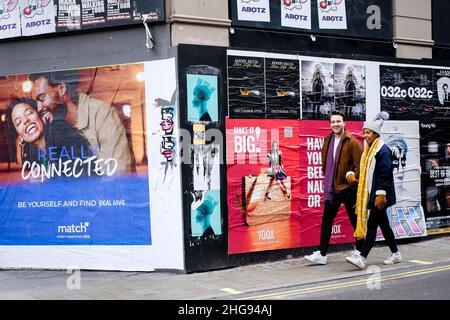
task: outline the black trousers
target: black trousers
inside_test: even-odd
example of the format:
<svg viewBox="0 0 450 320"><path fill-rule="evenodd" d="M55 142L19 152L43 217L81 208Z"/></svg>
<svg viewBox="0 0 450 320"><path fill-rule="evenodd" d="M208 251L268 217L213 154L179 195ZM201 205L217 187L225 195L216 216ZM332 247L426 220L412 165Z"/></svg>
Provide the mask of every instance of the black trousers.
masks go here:
<svg viewBox="0 0 450 320"><path fill-rule="evenodd" d="M349 219L354 230L356 229L357 217L355 214L356 198L356 191L352 188L348 188L339 193L334 193L333 200L326 200L324 203L324 212L322 218L321 230L320 247L320 251L323 256L325 256L327 252L332 231L333 222L336 216L340 206L344 203ZM363 239L355 241L355 246L357 250L361 251L363 247L364 240Z"/></svg>
<svg viewBox="0 0 450 320"><path fill-rule="evenodd" d="M366 236L361 254L366 259L370 251L375 243L378 226L379 226L386 241L392 253L399 251L396 244L395 236L390 226L389 221L386 210L387 209L379 210L376 208L371 209L369 217L367 224L367 231Z"/></svg>

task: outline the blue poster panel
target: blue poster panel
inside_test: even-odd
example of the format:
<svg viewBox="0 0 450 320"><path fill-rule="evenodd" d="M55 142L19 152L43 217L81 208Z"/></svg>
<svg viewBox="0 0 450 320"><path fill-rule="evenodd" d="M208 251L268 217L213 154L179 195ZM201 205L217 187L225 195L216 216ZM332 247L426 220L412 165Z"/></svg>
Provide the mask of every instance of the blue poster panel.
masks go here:
<svg viewBox="0 0 450 320"><path fill-rule="evenodd" d="M10 76L1 78L0 87L9 89L3 90L0 99L1 120L0 205L0 245L151 245L148 172L145 124L145 85L137 75L144 72L143 64L127 65Z"/></svg>

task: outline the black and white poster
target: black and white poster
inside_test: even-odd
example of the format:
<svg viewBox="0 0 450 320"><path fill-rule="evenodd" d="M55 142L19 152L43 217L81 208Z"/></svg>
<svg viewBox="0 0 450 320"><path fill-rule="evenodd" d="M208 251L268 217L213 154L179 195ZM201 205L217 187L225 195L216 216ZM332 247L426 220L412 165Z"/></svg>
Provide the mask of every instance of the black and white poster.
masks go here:
<svg viewBox="0 0 450 320"><path fill-rule="evenodd" d="M122 20L129 21L133 19L133 17L131 4L131 0L107 0L107 5L106 18L107 22L124 21Z"/></svg>
<svg viewBox="0 0 450 320"><path fill-rule="evenodd" d="M266 118L287 119L300 119L300 97L299 92L300 88L299 79L299 60L293 60L279 59L265 58L266 86Z"/></svg>
<svg viewBox="0 0 450 320"><path fill-rule="evenodd" d="M365 66L342 63L335 63L335 79L334 83L335 97L335 107L344 111L348 120L354 120L361 121L365 120L366 108L366 75Z"/></svg>
<svg viewBox="0 0 450 320"><path fill-rule="evenodd" d="M81 0L59 0L57 8L57 21L56 26L59 31L74 30L81 29Z"/></svg>
<svg viewBox="0 0 450 320"><path fill-rule="evenodd" d="M450 133L449 129L450 125L450 121L425 121L420 123L421 149L422 183L422 197L424 205L428 234L450 232Z"/></svg>
<svg viewBox="0 0 450 320"><path fill-rule="evenodd" d="M87 27L88 26L94 26L97 24L104 24L106 19L105 0L82 0L82 25Z"/></svg>
<svg viewBox="0 0 450 320"><path fill-rule="evenodd" d="M434 88L435 86L434 93L435 100L434 103L434 118L442 119L443 118L450 118L450 69L434 69L433 72Z"/></svg>
<svg viewBox="0 0 450 320"><path fill-rule="evenodd" d="M328 119L330 111L334 108L334 65L335 64L317 61L301 61L301 76L302 98L302 119Z"/></svg>
<svg viewBox="0 0 450 320"><path fill-rule="evenodd" d="M434 107L435 95L433 89L433 74L432 69L415 67L403 67L380 65L380 88L381 110L386 111L390 114L390 119L395 120L417 120L430 119L435 117L435 111Z"/></svg>
<svg viewBox="0 0 450 320"><path fill-rule="evenodd" d="M228 56L228 83L229 105L229 114L230 118L265 118L265 107L264 58L239 56Z"/></svg>

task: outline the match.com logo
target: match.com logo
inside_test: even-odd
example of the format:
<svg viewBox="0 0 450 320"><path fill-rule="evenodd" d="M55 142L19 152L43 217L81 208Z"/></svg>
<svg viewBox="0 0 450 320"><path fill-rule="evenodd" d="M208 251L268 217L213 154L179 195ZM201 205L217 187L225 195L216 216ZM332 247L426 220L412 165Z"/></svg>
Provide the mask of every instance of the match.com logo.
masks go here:
<svg viewBox="0 0 450 320"><path fill-rule="evenodd" d="M61 225L57 226L58 239L59 238L90 238L90 234L87 234L89 225L90 225L89 222L82 222L78 225L73 224L71 225Z"/></svg>

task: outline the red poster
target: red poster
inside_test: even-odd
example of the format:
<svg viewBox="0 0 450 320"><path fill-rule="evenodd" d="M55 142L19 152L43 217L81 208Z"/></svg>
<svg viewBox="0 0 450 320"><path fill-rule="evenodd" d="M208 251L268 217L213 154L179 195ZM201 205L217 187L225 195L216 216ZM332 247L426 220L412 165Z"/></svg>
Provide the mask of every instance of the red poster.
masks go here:
<svg viewBox="0 0 450 320"><path fill-rule="evenodd" d="M330 124L328 120L300 120L300 162L299 166L300 176L300 223L301 229L299 230L301 247L318 246L320 242L320 235L321 223L323 212L323 177L321 169L322 162L321 153L324 137L331 133ZM330 244L345 243L350 243L354 242L353 229L348 218L344 205L342 205L334 221L331 241ZM363 143L362 134L362 130L363 122L347 121L346 128Z"/></svg>
<svg viewBox="0 0 450 320"><path fill-rule="evenodd" d="M227 138L227 158L229 234L229 254L300 247L300 181L299 158L300 154L299 133L299 120L266 120L232 119L227 118L226 122Z"/></svg>

